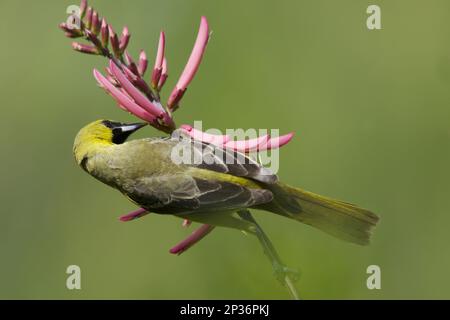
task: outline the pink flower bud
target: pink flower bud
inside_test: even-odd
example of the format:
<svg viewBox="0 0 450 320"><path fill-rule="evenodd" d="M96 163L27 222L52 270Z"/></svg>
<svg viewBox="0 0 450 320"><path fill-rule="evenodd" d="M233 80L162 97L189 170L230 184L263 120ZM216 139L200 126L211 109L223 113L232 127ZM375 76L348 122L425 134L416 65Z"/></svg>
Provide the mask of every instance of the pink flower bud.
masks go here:
<svg viewBox="0 0 450 320"><path fill-rule="evenodd" d="M194 231L189 237L182 241L172 248L170 249L170 253L174 254L178 254L178 255L184 252L192 246L198 242L211 232L214 228L214 226L204 224Z"/></svg>
<svg viewBox="0 0 450 320"><path fill-rule="evenodd" d="M81 0L80 7L79 5L80 11L80 19L83 19L86 13L87 5L87 0Z"/></svg>
<svg viewBox="0 0 450 320"><path fill-rule="evenodd" d="M129 32L129 29L125 26L123 29L119 44L119 49L122 54L126 49L129 43L130 38L131 36Z"/></svg>
<svg viewBox="0 0 450 320"><path fill-rule="evenodd" d="M268 150L273 149L279 148L285 145L291 141L294 135L294 132L292 132L285 135L273 138L272 138L268 141L266 149Z"/></svg>
<svg viewBox="0 0 450 320"><path fill-rule="evenodd" d="M82 36L82 32L78 29L71 27L65 23L61 23L59 26L60 29L64 31L66 36L70 38L77 38Z"/></svg>
<svg viewBox="0 0 450 320"><path fill-rule="evenodd" d="M109 37L112 49L114 54L116 58L119 58L121 55L120 47L119 42L117 35L114 31L111 25L108 25L109 35Z"/></svg>
<svg viewBox="0 0 450 320"><path fill-rule="evenodd" d="M92 17L92 22L91 31L96 35L98 35L100 31L101 25L101 19L100 21L99 16L97 12L98 11L94 11Z"/></svg>
<svg viewBox="0 0 450 320"><path fill-rule="evenodd" d="M122 66L122 70L129 81L141 91L147 95L145 96L150 97L151 101L155 101L155 99L151 90L148 84L138 75L132 72L128 67L124 66ZM159 105L160 106L162 110L163 108L159 103Z"/></svg>
<svg viewBox="0 0 450 320"><path fill-rule="evenodd" d="M68 38L80 38L80 36L69 32L64 32L64 35Z"/></svg>
<svg viewBox="0 0 450 320"><path fill-rule="evenodd" d="M168 69L167 64L167 60L164 56L162 67L162 72L159 81L157 90L160 91L164 85L168 77Z"/></svg>
<svg viewBox="0 0 450 320"><path fill-rule="evenodd" d="M181 129L194 139L200 141L220 146L227 143L230 139L231 138L227 135L215 135L207 133L201 131L196 129L189 125L184 124L180 126Z"/></svg>
<svg viewBox="0 0 450 320"><path fill-rule="evenodd" d="M129 112L133 114L139 118L152 124L158 124L156 117L145 110L138 105L107 80L98 70L94 69L94 76L97 81L101 87L105 89L117 102L120 105L124 108Z"/></svg>
<svg viewBox="0 0 450 320"><path fill-rule="evenodd" d="M87 29L91 29L92 23L93 14L93 10L92 7L88 7L86 12L85 21L86 27Z"/></svg>
<svg viewBox="0 0 450 320"><path fill-rule="evenodd" d="M144 50L141 50L139 57L138 68L139 74L143 77L147 69L148 65L148 60L146 54Z"/></svg>
<svg viewBox="0 0 450 320"><path fill-rule="evenodd" d="M120 216L119 219L120 221L125 222L131 221L146 215L150 213L145 209L143 208L140 208L136 210L129 213L125 215Z"/></svg>
<svg viewBox="0 0 450 320"><path fill-rule="evenodd" d="M168 105L170 109L175 109L184 93L186 91L187 87L192 80L197 71L200 64L208 42L209 36L209 30L208 23L206 17L202 17L197 37L195 44L188 61L183 72L180 77L177 84L173 90L170 96L168 101Z"/></svg>
<svg viewBox="0 0 450 320"><path fill-rule="evenodd" d="M77 42L73 42L72 45L73 49L80 52L87 54L92 54L96 55L99 54L98 49L95 47L90 45L82 44Z"/></svg>
<svg viewBox="0 0 450 320"><path fill-rule="evenodd" d="M85 33L89 41L91 41L98 50L98 52L100 52L102 48L102 46L101 42L95 34L89 30L85 30Z"/></svg>
<svg viewBox="0 0 450 320"><path fill-rule="evenodd" d="M242 140L235 141L230 139L230 137L226 135L213 135L198 130L189 125L184 124L179 127L191 137L196 140L217 145L217 146L245 153L256 151L270 150L279 148L290 142L294 134L293 132L279 137L272 138L268 135L264 135L254 139Z"/></svg>
<svg viewBox="0 0 450 320"><path fill-rule="evenodd" d="M243 140L239 141L230 141L224 144L225 149L226 148L231 149L241 152L246 153L259 150L264 146L266 145L269 139L269 135L265 135L254 139Z"/></svg>
<svg viewBox="0 0 450 320"><path fill-rule="evenodd" d="M58 26L60 29L66 32L71 32L75 29L71 27L65 23L60 23Z"/></svg>
<svg viewBox="0 0 450 320"><path fill-rule="evenodd" d="M130 82L122 71L116 66L114 62L110 61L110 70L121 86L133 99L137 104L139 106L144 109L149 113L160 119L165 111L161 108L159 108L155 105L146 97Z"/></svg>
<svg viewBox="0 0 450 320"><path fill-rule="evenodd" d="M105 18L102 19L101 28L101 38L102 46L106 48L108 46L109 38L109 30L108 25Z"/></svg>
<svg viewBox="0 0 450 320"><path fill-rule="evenodd" d="M138 76L140 75L137 67L134 61L131 56L128 52L129 51L125 51L124 55L125 57L125 62L129 70L133 72L136 76Z"/></svg>
<svg viewBox="0 0 450 320"><path fill-rule="evenodd" d="M157 88L162 71L162 66L164 58L165 52L165 35L163 31L161 31L160 34L157 52L157 55L155 61L154 68L153 70L151 83L153 88Z"/></svg>

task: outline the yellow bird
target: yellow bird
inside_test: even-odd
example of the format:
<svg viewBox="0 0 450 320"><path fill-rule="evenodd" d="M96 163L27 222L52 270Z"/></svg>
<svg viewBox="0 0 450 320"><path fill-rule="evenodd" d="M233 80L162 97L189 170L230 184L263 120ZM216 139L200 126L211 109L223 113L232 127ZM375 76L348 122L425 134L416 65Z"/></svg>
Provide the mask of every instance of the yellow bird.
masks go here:
<svg viewBox="0 0 450 320"><path fill-rule="evenodd" d="M105 120L97 120L81 129L76 137L73 150L76 161L85 171L102 182L118 190L135 204L151 212L173 215L202 223L239 229L253 233L255 229L253 224L237 216L236 211L247 208L264 210L308 224L338 238L361 245L368 245L371 235L371 231L378 221L378 217L374 213L349 203L324 197L280 182L277 176L253 160L238 152L225 150L211 144L194 142L184 137L152 138L126 141L130 134L147 124L127 124ZM213 163L204 161L200 163L179 163L173 160L174 148L179 147L180 142L190 146L193 151L214 159ZM237 161L225 161L216 155L225 153ZM244 163L236 160L244 158Z"/></svg>

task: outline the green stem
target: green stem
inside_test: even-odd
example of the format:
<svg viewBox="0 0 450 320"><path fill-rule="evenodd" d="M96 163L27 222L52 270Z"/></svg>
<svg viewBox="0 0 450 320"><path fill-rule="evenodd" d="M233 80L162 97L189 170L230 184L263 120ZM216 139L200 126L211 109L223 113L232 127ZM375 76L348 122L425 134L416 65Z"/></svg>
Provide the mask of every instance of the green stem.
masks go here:
<svg viewBox="0 0 450 320"><path fill-rule="evenodd" d="M259 241L263 248L263 250L266 255L270 260L275 273L276 278L282 285L286 287L289 293L294 300L300 300L299 293L294 285L295 277L291 277L297 273L297 272L285 266L281 260L279 256L272 243L261 227L256 221L251 214L249 210L244 209L237 212L242 219L252 223L255 227L256 231L255 233Z"/></svg>

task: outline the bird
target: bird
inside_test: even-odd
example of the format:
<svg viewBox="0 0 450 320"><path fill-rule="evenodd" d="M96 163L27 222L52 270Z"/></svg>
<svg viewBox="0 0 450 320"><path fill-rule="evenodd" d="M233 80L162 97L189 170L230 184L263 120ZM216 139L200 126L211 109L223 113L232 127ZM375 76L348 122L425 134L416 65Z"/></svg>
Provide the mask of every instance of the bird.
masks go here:
<svg viewBox="0 0 450 320"><path fill-rule="evenodd" d="M369 245L373 229L379 220L378 216L372 212L350 203L326 197L285 184L272 172L245 154L179 135L128 140L129 136L141 128L145 127L147 123L125 123L109 120L97 120L83 127L77 134L74 142L73 151L76 162L81 168L96 179L117 190L136 205L150 212L165 215L170 215L196 222L237 229L246 232L255 233L255 227L251 222L241 219L238 214L239 210L256 209L273 213L309 225L341 240L360 245ZM174 156L187 147L194 156L200 154L202 161L180 161Z"/></svg>

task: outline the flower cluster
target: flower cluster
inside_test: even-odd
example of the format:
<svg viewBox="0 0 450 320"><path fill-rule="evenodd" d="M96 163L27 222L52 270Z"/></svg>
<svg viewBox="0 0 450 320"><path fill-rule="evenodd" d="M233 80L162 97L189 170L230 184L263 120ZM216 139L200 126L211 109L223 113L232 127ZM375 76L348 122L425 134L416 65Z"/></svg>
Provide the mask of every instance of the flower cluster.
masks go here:
<svg viewBox="0 0 450 320"><path fill-rule="evenodd" d="M104 18L100 18L98 12L88 5L86 0L82 0L77 14L74 18L77 23L60 23L60 28L64 31L66 36L72 38L84 38L91 44L86 44L73 41L72 46L74 50L88 54L102 55L108 58L110 62L106 69L107 77L103 76L98 70L94 70L94 76L100 86L115 99L120 107L164 132L171 133L176 127L171 114L177 109L182 98L199 67L209 38L209 28L206 18L202 17L196 42L185 68L170 95L166 105L161 104L160 93L168 77L167 60L165 56L165 33L161 31L155 60L149 83L143 80L148 66L147 55L143 49L140 53L137 63L127 49L131 36L128 27L124 27L120 38L109 23Z"/></svg>
<svg viewBox="0 0 450 320"><path fill-rule="evenodd" d="M127 27L123 27L120 37L105 18L101 18L98 12L87 4L87 0L82 0L78 12L72 13L73 23L61 23L59 26L68 38L82 38L89 43L73 42L71 47L76 51L87 54L105 56L109 61L109 65L105 68L106 76L94 68L93 73L97 82L117 103L120 108L147 122L158 130L170 134L177 128L172 113L177 110L184 95L199 67L209 40L210 32L207 19L202 16L196 40L188 61L165 105L161 102L160 93L164 86L168 77L167 60L165 56L165 49L166 37L164 31L160 33L153 69L148 81L144 80L149 62L145 51L141 50L139 57L136 61L127 50L131 35ZM293 132L279 137L272 137L265 135L255 139L236 141L225 135L211 135L198 130L189 125L181 125L180 129L193 139L217 145L221 147L246 153L265 150L275 149L287 144L292 138ZM207 235L215 227L208 225L203 225L192 233L189 237L171 249L171 253L180 254ZM140 208L135 211L120 217L120 221L130 221L148 214L145 209ZM182 226L189 226L190 222L185 220Z"/></svg>

